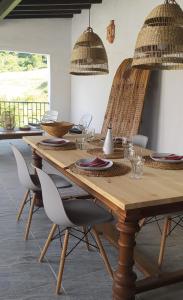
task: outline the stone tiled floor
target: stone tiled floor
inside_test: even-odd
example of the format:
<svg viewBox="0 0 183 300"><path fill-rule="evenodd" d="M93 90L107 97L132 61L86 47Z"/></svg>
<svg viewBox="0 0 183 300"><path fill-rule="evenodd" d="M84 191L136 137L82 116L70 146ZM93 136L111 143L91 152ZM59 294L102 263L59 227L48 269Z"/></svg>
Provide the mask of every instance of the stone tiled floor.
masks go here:
<svg viewBox="0 0 183 300"><path fill-rule="evenodd" d="M63 281L63 294L55 297L54 293L59 257L59 241L54 241L48 251L47 259L44 263L40 264L36 261L46 238L51 225L42 208L34 215L31 229L30 239L26 243L23 239L23 233L27 211L25 211L23 217L19 223L16 223L15 218L18 205L24 191L20 185L17 176L15 161L10 149L9 141L1 141L0 144L0 247L0 300L49 300L53 299L74 300L107 300L111 299L111 291L112 283L104 268L103 263L99 255L95 251L87 252L85 245L81 245L67 258ZM166 252L164 268L168 270L175 269L183 264L183 233L181 229L177 229L168 240L168 248ZM153 260L157 258L160 235L156 225L152 224L144 227L142 231L138 236L138 243L146 254ZM146 300L152 300L156 299L161 300L183 300L183 283L178 284L141 294L137 299ZM115 269L117 262L117 251L104 240L106 250L107 250L111 264ZM21 141L14 140L13 143L15 143L29 162L31 158L29 147ZM138 278L143 277L137 270ZM76 193L75 186L71 192ZM68 190L65 190L64 194L68 194ZM46 170L51 167L45 166Z"/></svg>

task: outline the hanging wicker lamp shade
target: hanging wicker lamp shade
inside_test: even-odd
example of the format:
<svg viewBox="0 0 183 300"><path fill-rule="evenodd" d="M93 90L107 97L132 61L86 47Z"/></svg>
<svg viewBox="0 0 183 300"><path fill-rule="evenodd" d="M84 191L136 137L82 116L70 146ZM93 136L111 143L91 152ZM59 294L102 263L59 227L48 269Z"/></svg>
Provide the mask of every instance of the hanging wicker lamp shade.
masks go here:
<svg viewBox="0 0 183 300"><path fill-rule="evenodd" d="M164 4L160 5L153 9L146 19L137 39L133 61L132 66L136 68L149 69L166 69L170 70L177 69L183 69L183 12L179 5L173 0L166 0Z"/></svg>
<svg viewBox="0 0 183 300"><path fill-rule="evenodd" d="M108 60L105 48L104 47L103 43L99 36L95 33L94 33L92 28L88 27L86 31L80 36L76 43L74 47L71 55L71 59L70 74L75 75L100 75L109 73L108 68Z"/></svg>

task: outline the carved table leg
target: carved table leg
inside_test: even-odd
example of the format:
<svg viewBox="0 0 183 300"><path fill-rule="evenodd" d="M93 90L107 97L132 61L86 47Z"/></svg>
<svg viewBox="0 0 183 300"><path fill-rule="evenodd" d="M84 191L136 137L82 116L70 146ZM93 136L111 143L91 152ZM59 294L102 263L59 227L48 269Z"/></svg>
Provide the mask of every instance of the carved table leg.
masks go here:
<svg viewBox="0 0 183 300"><path fill-rule="evenodd" d="M134 219L134 220L127 221L122 219L120 219L117 225L117 228L120 233L119 242L118 240L119 246L119 257L118 268L114 274L113 293L113 300L135 300L135 287L136 275L133 270L134 262L134 258L135 236L139 229L138 220Z"/></svg>
<svg viewBox="0 0 183 300"><path fill-rule="evenodd" d="M34 168L37 168L35 167L42 169L42 158L36 154L35 150L33 148L32 153L32 164ZM36 193L35 204L35 206L39 207L43 207L43 204L42 197L41 193ZM35 170L35 175L36 173L36 169L33 170Z"/></svg>
<svg viewBox="0 0 183 300"><path fill-rule="evenodd" d="M42 169L42 158L36 154L35 150L33 148L32 153L32 164L36 169L36 167Z"/></svg>

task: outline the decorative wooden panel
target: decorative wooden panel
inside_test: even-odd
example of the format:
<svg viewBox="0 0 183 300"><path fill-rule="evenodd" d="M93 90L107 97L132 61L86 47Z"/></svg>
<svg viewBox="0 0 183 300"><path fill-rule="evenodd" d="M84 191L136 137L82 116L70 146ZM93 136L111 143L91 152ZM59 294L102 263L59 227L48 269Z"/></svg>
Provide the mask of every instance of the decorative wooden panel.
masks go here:
<svg viewBox="0 0 183 300"><path fill-rule="evenodd" d="M119 67L116 73L114 78L107 108L102 129L102 134L105 135L108 127L111 122L114 136L130 136L138 133L141 118L145 95L150 75L150 70L144 70L130 68L133 60L129 58L124 60Z"/></svg>

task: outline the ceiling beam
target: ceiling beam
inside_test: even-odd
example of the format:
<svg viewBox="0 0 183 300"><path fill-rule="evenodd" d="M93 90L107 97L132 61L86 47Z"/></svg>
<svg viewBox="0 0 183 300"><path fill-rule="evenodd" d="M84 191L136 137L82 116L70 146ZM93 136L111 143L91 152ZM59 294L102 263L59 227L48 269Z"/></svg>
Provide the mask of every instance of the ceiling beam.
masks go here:
<svg viewBox="0 0 183 300"><path fill-rule="evenodd" d="M23 0L1 0L0 3L0 20L3 20L17 5Z"/></svg>
<svg viewBox="0 0 183 300"><path fill-rule="evenodd" d="M83 4L95 4L102 3L102 0L22 0L22 4L21 2L20 6L31 6L29 5L37 6L44 5L42 6L53 5L61 5L68 4L66 5Z"/></svg>
<svg viewBox="0 0 183 300"><path fill-rule="evenodd" d="M29 6L19 5L13 10L17 12L20 11L28 12L31 11L39 11L56 10L69 10L67 11L78 9L89 9L91 8L91 4L78 4L80 5L74 4L75 5L70 6L72 5L52 5L46 6L42 5L38 6Z"/></svg>
<svg viewBox="0 0 183 300"><path fill-rule="evenodd" d="M46 15L44 14L48 15L53 16L51 15L56 15L60 16L58 15L69 14L80 14L81 12L81 10L69 10L71 11L65 10L52 10L54 11L47 10L46 12L44 11L26 11L28 12L19 11L21 12L13 11L7 16L15 16L30 15L30 16L33 15Z"/></svg>
<svg viewBox="0 0 183 300"><path fill-rule="evenodd" d="M68 14L52 15L39 15L35 14L33 15L27 15L15 16L11 16L9 15L5 18L8 19L41 19L48 18L46 19L53 18L72 18L73 16L73 14Z"/></svg>

